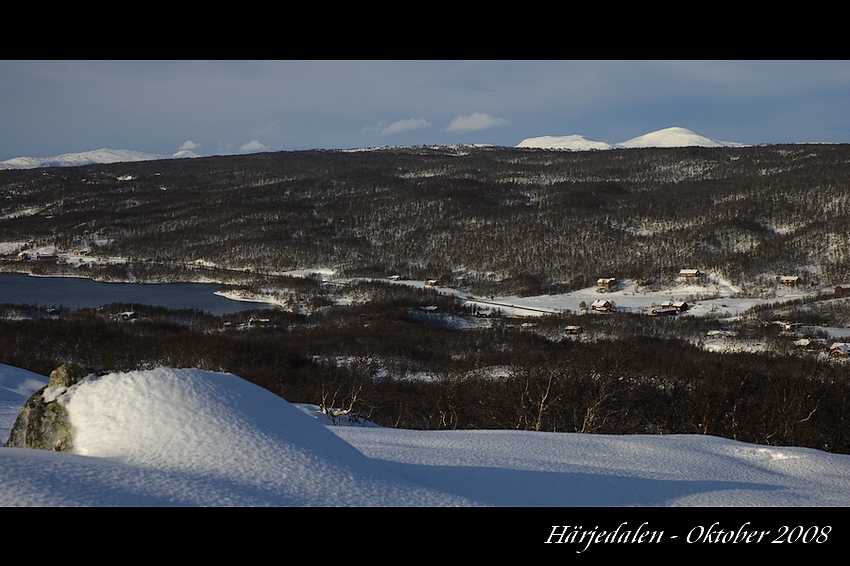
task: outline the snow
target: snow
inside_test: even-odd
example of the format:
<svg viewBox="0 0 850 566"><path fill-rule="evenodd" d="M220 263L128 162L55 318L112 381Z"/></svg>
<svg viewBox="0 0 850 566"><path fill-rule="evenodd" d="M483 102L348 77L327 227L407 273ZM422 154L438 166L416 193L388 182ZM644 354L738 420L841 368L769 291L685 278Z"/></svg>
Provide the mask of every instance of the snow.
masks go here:
<svg viewBox="0 0 850 566"><path fill-rule="evenodd" d="M28 244L25 242L0 242L0 256L10 255L16 253L22 248ZM5 217L0 217L0 219L8 218L10 216L3 216Z"/></svg>
<svg viewBox="0 0 850 566"><path fill-rule="evenodd" d="M4 446L20 409L32 394L47 383L47 377L17 368L0 364L0 441Z"/></svg>
<svg viewBox="0 0 850 566"><path fill-rule="evenodd" d="M514 431L410 431L371 426L336 426L314 406L292 404L234 375L190 369L156 369L92 377L67 390L51 392L67 407L75 437L74 454L0 447L0 506L160 506L542 506L842 506L850 504L850 456L830 454L811 449L759 446L715 437L691 435L647 436L592 435ZM16 368L0 364L0 425L4 439L12 426L12 414L47 378Z"/></svg>
<svg viewBox="0 0 850 566"><path fill-rule="evenodd" d="M605 142L589 140L578 134L564 136L543 136L523 139L516 147L521 148L563 149L577 151L613 149L614 146Z"/></svg>
<svg viewBox="0 0 850 566"><path fill-rule="evenodd" d="M523 139L516 147L529 148L560 149L576 151L605 150L614 148L699 146L708 147L740 147L746 145L735 142L725 142L713 140L681 127L671 127L646 134L618 144L610 144L606 142L590 140L578 134L562 136L542 136ZM47 167L65 167L104 163L130 162L200 157L189 149L180 150L170 156L129 150L101 149L75 153L68 153L57 156L40 158L30 157L17 157L0 162L0 170L9 169L27 169ZM488 147L488 144L450 144L430 147L433 149L450 150L459 155L464 155L463 148L474 147ZM401 148L414 146L386 146L375 148L357 148L343 151L374 151L388 149L396 150Z"/></svg>
<svg viewBox="0 0 850 566"><path fill-rule="evenodd" d="M524 139L517 147L552 149L566 149L575 151L600 150L619 148L660 147L685 147L689 146L712 147L742 147L746 144L735 142L726 142L713 140L682 127L670 127L645 134L620 143L612 144L605 142L588 140L582 136L576 134L567 136L543 136Z"/></svg>
<svg viewBox="0 0 850 566"><path fill-rule="evenodd" d="M469 296L447 288L439 288L438 293L459 295L465 305L477 305L481 309L499 309L509 316L536 316L567 311L579 312L582 301L589 307L596 300L609 300L615 303L617 312L638 312L649 313L654 308L667 301L686 301L690 306L689 310L676 316L705 316L709 314L727 318L741 315L746 310L769 301L761 298L742 298L734 296L742 290L721 277L709 274L697 281L692 281L682 278L672 287L654 291L641 286L631 280L622 280L617 289L600 293L596 285L567 293L524 297L508 296L489 299ZM770 301L781 301L800 296L800 292L778 289L776 297Z"/></svg>
<svg viewBox="0 0 850 566"><path fill-rule="evenodd" d="M27 157L17 157L0 162L0 170L7 169L28 169L46 167L69 167L105 163L132 162L168 159L166 155L153 154L130 150L116 150L104 148L82 152L62 154L58 156L41 158ZM193 157L190 152L178 152L171 157L175 158Z"/></svg>
<svg viewBox="0 0 850 566"><path fill-rule="evenodd" d="M0 448L0 505L192 505L363 506L367 505L450 506L475 504L471 500L406 481L365 456L322 425L282 399L233 375L197 370L162 369L112 374L86 380L63 392L52 392L67 406L74 435L74 454L57 454L47 457L35 450ZM18 370L4 366L2 372L16 380Z"/></svg>
<svg viewBox="0 0 850 566"><path fill-rule="evenodd" d="M196 158L201 157L195 153L191 150L185 149L186 150L181 150L172 154L171 158Z"/></svg>
<svg viewBox="0 0 850 566"><path fill-rule="evenodd" d="M628 148L657 147L685 147L689 146L712 147L741 147L744 145L736 142L723 142L710 139L685 128L679 127L671 127L645 134L617 144L617 147Z"/></svg>

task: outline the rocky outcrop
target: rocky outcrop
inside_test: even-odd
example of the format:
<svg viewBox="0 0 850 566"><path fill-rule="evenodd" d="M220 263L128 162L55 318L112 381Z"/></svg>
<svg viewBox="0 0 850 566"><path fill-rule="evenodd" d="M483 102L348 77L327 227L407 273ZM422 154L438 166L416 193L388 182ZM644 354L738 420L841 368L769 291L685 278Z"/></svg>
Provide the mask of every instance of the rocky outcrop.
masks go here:
<svg viewBox="0 0 850 566"><path fill-rule="evenodd" d="M75 364L64 364L51 372L48 384L33 394L27 401L19 413L6 446L69 452L73 446L73 438L67 411L64 405L62 396L71 387L93 373Z"/></svg>

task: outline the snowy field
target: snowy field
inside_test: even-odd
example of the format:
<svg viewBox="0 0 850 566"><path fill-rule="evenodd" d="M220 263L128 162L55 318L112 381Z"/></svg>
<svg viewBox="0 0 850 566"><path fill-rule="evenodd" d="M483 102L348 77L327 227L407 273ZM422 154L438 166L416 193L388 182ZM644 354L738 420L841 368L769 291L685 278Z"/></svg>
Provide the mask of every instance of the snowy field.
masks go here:
<svg viewBox="0 0 850 566"><path fill-rule="evenodd" d="M0 506L284 506L355 507L378 506L666 507L749 506L850 506L850 457L809 449L758 446L715 437L688 435L652 436L589 435L516 431L409 431L370 426L335 426L312 406L292 404L236 376L191 369L164 369L112 374L87 380L58 394L68 410L75 436L74 454L0 447ZM7 440L18 408L47 378L10 366L0 365L0 438Z"/></svg>

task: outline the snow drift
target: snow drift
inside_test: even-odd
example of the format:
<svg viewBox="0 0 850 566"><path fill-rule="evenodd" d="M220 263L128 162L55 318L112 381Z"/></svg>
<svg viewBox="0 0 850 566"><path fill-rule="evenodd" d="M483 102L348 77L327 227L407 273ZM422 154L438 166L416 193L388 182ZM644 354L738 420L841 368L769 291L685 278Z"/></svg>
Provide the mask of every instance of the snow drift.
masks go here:
<svg viewBox="0 0 850 566"><path fill-rule="evenodd" d="M106 504L365 506L370 505L469 505L470 501L405 482L383 469L313 419L275 395L233 375L189 369L162 369L91 376L59 395L69 412L74 438L72 455L23 449L0 450L0 504L45 504L58 494L61 503L98 504L91 496L93 491L103 491ZM13 477L29 476L22 488ZM38 499L28 501L25 493L41 493ZM40 471L32 476L26 471L37 467Z"/></svg>

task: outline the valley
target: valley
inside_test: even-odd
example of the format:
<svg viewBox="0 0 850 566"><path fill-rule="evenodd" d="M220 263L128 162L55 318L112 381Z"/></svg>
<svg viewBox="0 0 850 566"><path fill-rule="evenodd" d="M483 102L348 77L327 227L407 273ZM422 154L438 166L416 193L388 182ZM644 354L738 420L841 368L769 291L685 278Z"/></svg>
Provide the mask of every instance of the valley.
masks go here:
<svg viewBox="0 0 850 566"><path fill-rule="evenodd" d="M357 152L315 151L1 171L0 269L9 273L86 278L113 283L216 282L221 296L259 303L229 315L120 300L81 309L0 299L0 362L43 373L66 361L113 372L178 366L234 373L292 402L309 403L388 426L417 429L502 429L619 434L710 434L750 442L850 453L850 384L844 344L850 325L850 300L844 291L850 278L850 207L846 207L850 148L840 145L612 149L582 152L469 146L386 148Z"/></svg>

